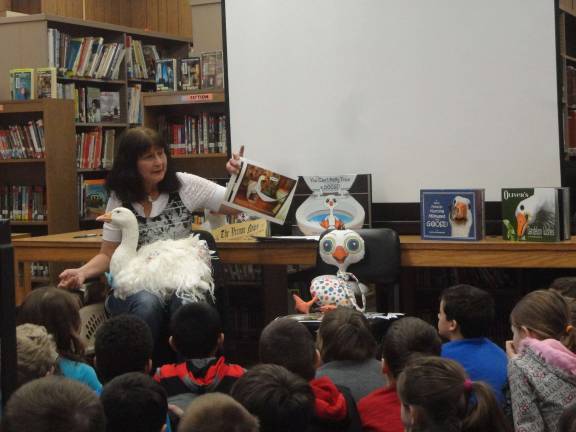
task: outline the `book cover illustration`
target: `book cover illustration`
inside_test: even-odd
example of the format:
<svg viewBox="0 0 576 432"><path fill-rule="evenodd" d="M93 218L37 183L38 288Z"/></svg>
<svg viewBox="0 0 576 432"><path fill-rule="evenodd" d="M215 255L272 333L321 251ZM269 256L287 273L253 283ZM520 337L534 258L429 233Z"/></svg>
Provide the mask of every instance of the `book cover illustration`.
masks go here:
<svg viewBox="0 0 576 432"><path fill-rule="evenodd" d="M201 89L215 89L224 88L224 76L223 55L222 51L214 51L216 52L201 53Z"/></svg>
<svg viewBox="0 0 576 432"><path fill-rule="evenodd" d="M288 219L291 225L291 235L317 235L330 228L347 228L354 229L371 227L371 205L372 201L371 174L357 174L355 175L308 176L298 176L298 185L293 198L293 204L289 212Z"/></svg>
<svg viewBox="0 0 576 432"><path fill-rule="evenodd" d="M177 89L176 64L178 60L175 59L161 59L156 62L156 86L158 91L176 91Z"/></svg>
<svg viewBox="0 0 576 432"><path fill-rule="evenodd" d="M10 79L10 87L12 100L27 100L34 99L35 95L35 71L31 68L22 68L20 69L12 69L9 71Z"/></svg>
<svg viewBox="0 0 576 432"><path fill-rule="evenodd" d="M536 188L510 188L502 189L502 206L503 240L519 241L552 242L570 238L570 230L565 228L570 217L569 202L566 192L567 188L538 187Z"/></svg>
<svg viewBox="0 0 576 432"><path fill-rule="evenodd" d="M284 175L263 167L255 162L242 158L240 170L238 174L232 176L228 184L225 196L225 205L258 216L279 224L284 224L298 181L296 178Z"/></svg>
<svg viewBox="0 0 576 432"><path fill-rule="evenodd" d="M105 179L87 179L83 181L84 197L84 217L87 219L93 219L105 213L106 206L108 199L108 193L105 186Z"/></svg>
<svg viewBox="0 0 576 432"><path fill-rule="evenodd" d="M200 57L193 57L189 58L185 58L180 60L180 74L181 86L182 90L196 90L200 88L200 67L201 63L200 61Z"/></svg>
<svg viewBox="0 0 576 432"><path fill-rule="evenodd" d="M38 99L49 98L57 98L57 73L56 68L52 67L46 68L36 68L36 96Z"/></svg>
<svg viewBox="0 0 576 432"><path fill-rule="evenodd" d="M86 105L87 123L94 123L101 122L101 108L100 95L101 93L99 88L91 87L86 87Z"/></svg>
<svg viewBox="0 0 576 432"><path fill-rule="evenodd" d="M484 189L429 189L431 190L420 190L421 234L422 239L435 240L448 240L473 241L483 239L485 233L484 200Z"/></svg>
<svg viewBox="0 0 576 432"><path fill-rule="evenodd" d="M119 92L101 91L100 96L100 109L101 117L102 121L109 122L120 122L120 97Z"/></svg>

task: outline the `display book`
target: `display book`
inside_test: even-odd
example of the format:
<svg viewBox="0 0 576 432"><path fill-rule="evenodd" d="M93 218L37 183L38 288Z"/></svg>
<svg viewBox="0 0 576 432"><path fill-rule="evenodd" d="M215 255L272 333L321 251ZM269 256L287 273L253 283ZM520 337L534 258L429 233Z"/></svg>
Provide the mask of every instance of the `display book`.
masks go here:
<svg viewBox="0 0 576 432"><path fill-rule="evenodd" d="M502 231L503 239L514 241L554 242L570 239L570 200L568 187L537 187L533 188L502 188Z"/></svg>
<svg viewBox="0 0 576 432"><path fill-rule="evenodd" d="M105 179L85 179L82 174L78 176L80 212L79 212L81 217L87 219L93 219L105 213L106 206L109 195L105 185Z"/></svg>
<svg viewBox="0 0 576 432"><path fill-rule="evenodd" d="M32 68L18 68L9 70L11 100L29 100L35 98L35 70Z"/></svg>
<svg viewBox="0 0 576 432"><path fill-rule="evenodd" d="M420 193L421 237L426 240L446 240L469 241L482 240L485 235L485 218L484 189L422 189Z"/></svg>
<svg viewBox="0 0 576 432"><path fill-rule="evenodd" d="M224 205L279 224L283 224L285 220L299 180L292 176L281 174L274 170L244 158L240 158L240 165L239 172L231 176L225 194Z"/></svg>

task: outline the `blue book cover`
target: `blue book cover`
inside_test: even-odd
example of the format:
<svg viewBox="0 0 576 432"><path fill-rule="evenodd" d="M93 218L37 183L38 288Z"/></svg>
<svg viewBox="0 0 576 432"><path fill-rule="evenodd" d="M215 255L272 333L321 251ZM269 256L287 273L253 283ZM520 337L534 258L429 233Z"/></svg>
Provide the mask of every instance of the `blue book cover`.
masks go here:
<svg viewBox="0 0 576 432"><path fill-rule="evenodd" d="M421 234L422 239L435 240L450 240L473 241L483 239L485 232L484 209L484 189L430 189L432 190L420 190Z"/></svg>

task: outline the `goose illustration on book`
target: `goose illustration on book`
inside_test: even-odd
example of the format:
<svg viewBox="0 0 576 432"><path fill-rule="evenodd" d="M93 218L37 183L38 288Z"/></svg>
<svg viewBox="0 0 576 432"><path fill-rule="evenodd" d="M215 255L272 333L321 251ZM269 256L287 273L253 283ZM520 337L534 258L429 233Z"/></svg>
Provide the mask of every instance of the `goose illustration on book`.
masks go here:
<svg viewBox="0 0 576 432"><path fill-rule="evenodd" d="M250 180L249 184L248 184L246 193L246 197L249 201L253 201L257 198L252 198L253 195L257 195L262 201L267 202L275 202L279 200L268 196L262 191L264 181L269 181L266 176L262 174L259 177L257 181Z"/></svg>
<svg viewBox="0 0 576 432"><path fill-rule="evenodd" d="M334 210L337 205L337 200L335 196L331 195L325 199L325 206L328 208L329 212L325 219L320 222L321 227L325 229L336 229L340 230L345 228L343 222L339 218L334 215Z"/></svg>
<svg viewBox="0 0 576 432"><path fill-rule="evenodd" d="M530 226L535 225L539 225L545 227L554 227L556 210L555 199L555 195L553 190L543 189L534 189L533 195L519 202L515 210L515 214L517 225L517 234L519 238L523 237Z"/></svg>
<svg viewBox="0 0 576 432"><path fill-rule="evenodd" d="M473 223L473 216L471 213L471 203L469 199L458 195L453 199L449 215L449 222L451 226L451 237L456 238L465 238L469 236Z"/></svg>
<svg viewBox="0 0 576 432"><path fill-rule="evenodd" d="M158 296L164 300L174 293L180 298L187 302L206 301L207 297L214 298L214 285L212 273L210 252L205 241L200 239L198 235L191 235L185 238L177 240L159 240L137 249L139 233L137 220L133 212L123 207L119 207L101 216L95 220L109 223L122 230L122 240L112 256L110 263L109 281L114 289L114 295L123 299L142 290L147 291Z"/></svg>

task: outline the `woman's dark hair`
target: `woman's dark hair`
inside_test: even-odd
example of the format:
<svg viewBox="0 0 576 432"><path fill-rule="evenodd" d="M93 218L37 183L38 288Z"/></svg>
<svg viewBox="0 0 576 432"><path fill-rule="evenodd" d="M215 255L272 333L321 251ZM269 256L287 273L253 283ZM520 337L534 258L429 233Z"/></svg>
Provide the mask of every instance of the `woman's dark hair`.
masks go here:
<svg viewBox="0 0 576 432"><path fill-rule="evenodd" d="M376 341L372 333L367 319L363 314L350 308L342 307L338 308L325 314L320 324L318 334L319 350L324 363L337 360L364 361L370 358L374 357L377 345Z"/></svg>
<svg viewBox="0 0 576 432"><path fill-rule="evenodd" d="M440 355L442 342L435 328L421 319L414 317L406 317L394 322L389 328L383 340L382 356L392 376L397 379L407 363L417 355Z"/></svg>
<svg viewBox="0 0 576 432"><path fill-rule="evenodd" d="M138 160L145 152L154 147L162 148L166 155L167 161L165 177L158 185L159 192L175 192L179 190L181 185L172 164L169 146L155 130L143 127L137 127L124 132L119 139L118 152L114 159L113 167L108 176L106 182L107 189L114 192L120 201L132 203L144 200L146 196L143 183L137 167Z"/></svg>
<svg viewBox="0 0 576 432"><path fill-rule="evenodd" d="M29 323L44 326L54 339L59 355L72 360L83 361L84 345L79 336L81 321L79 313L79 303L74 295L62 289L50 287L34 289L26 298L20 308L18 315L18 324Z"/></svg>
<svg viewBox="0 0 576 432"><path fill-rule="evenodd" d="M440 431L447 432L459 432L510 431L510 427L497 401L491 388L483 382L473 382L469 381L463 367L453 360L433 356L416 358L408 364L399 377L397 384L397 389L400 400L404 406L411 406L414 410L415 421L414 430Z"/></svg>

